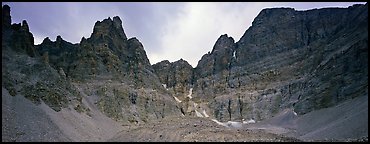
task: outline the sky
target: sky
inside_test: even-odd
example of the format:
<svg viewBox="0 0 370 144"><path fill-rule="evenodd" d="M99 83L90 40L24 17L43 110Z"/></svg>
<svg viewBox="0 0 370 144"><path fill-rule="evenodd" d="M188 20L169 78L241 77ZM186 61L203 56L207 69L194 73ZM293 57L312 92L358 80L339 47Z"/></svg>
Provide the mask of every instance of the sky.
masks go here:
<svg viewBox="0 0 370 144"><path fill-rule="evenodd" d="M41 43L45 37L49 37L53 42L59 34L65 40L72 43L79 43L82 37L88 38L91 34L96 21L101 21L109 17L119 16L121 18L124 31L128 38L135 37L142 43L151 64L154 64L163 60L176 61L182 58L195 67L203 55L211 51L216 41L221 35L226 34L234 38L235 42L239 40L247 29L251 26L252 22L261 10L265 8L286 7L290 7L299 10L307 10L316 8L331 7L346 7L356 4L364 4L367 2L263 2L117 2L11 2L3 2L2 5L6 4L11 7L11 11L12 23L20 23L25 19L28 23L31 33L33 33L36 45Z"/></svg>

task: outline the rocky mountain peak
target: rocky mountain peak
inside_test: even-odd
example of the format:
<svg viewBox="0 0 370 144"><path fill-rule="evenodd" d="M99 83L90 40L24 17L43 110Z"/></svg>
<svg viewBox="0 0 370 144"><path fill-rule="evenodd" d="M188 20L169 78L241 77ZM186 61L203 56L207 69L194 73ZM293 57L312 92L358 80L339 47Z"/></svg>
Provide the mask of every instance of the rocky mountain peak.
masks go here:
<svg viewBox="0 0 370 144"><path fill-rule="evenodd" d="M121 28L122 23L121 19L117 16L113 17L113 23L114 27L119 29L120 28Z"/></svg>
<svg viewBox="0 0 370 144"><path fill-rule="evenodd" d="M115 16L114 18L113 16L113 21L110 17L100 22L101 21L97 21L94 26L92 36L91 34L91 38L96 39L102 38L103 39L108 36L108 37L112 38L115 35L122 39L127 40L127 38L124 32L121 19L117 16Z"/></svg>
<svg viewBox="0 0 370 144"><path fill-rule="evenodd" d="M128 39L128 41L131 45L135 45L137 47L130 47L133 48L142 48L143 50L143 46L142 43L135 37L131 37L133 38Z"/></svg>
<svg viewBox="0 0 370 144"><path fill-rule="evenodd" d="M185 67L190 68L191 67L192 69L192 66L185 60L181 58L180 60L173 62L173 65L177 66L176 65Z"/></svg>
<svg viewBox="0 0 370 144"><path fill-rule="evenodd" d="M29 27L27 22L28 21L24 20L22 22L22 28L23 30L28 32L29 31Z"/></svg>
<svg viewBox="0 0 370 144"><path fill-rule="evenodd" d="M44 39L42 43L45 44L52 43L52 42L49 37L48 37L44 38Z"/></svg>
<svg viewBox="0 0 370 144"><path fill-rule="evenodd" d="M197 77L203 77L215 74L225 70L227 70L231 67L233 63L232 63L235 59L235 55L236 45L233 38L228 36L229 35L225 34L220 36L213 47L212 51L210 54L206 54L200 59L196 68Z"/></svg>
<svg viewBox="0 0 370 144"><path fill-rule="evenodd" d="M216 42L211 53L211 54L217 51L221 51L229 49L234 49L234 39L232 37L228 37L228 35L226 34L222 35L221 35Z"/></svg>
<svg viewBox="0 0 370 144"><path fill-rule="evenodd" d="M25 53L31 57L38 56L38 53L35 51L34 46L34 39L32 33L30 33L27 21L23 20L22 23L15 24L11 24L10 8L8 5L4 5L3 8L3 15L2 13L3 19L2 25L3 31L2 29L3 39L3 43L10 44L12 49L17 52Z"/></svg>
<svg viewBox="0 0 370 144"><path fill-rule="evenodd" d="M57 42L61 42L63 40L61 36L59 34L56 39Z"/></svg>
<svg viewBox="0 0 370 144"><path fill-rule="evenodd" d="M82 37L80 43L81 44L85 42L86 42L86 38L84 37Z"/></svg>
<svg viewBox="0 0 370 144"><path fill-rule="evenodd" d="M2 25L3 29L10 29L11 25L11 20L10 11L10 7L8 5L4 5L2 9Z"/></svg>
<svg viewBox="0 0 370 144"><path fill-rule="evenodd" d="M160 81L165 88L170 89L173 94L177 96L183 96L188 93L189 89L193 82L193 68L186 60L180 59L180 60L173 62L172 63L167 60L164 60L153 65L154 73L158 76Z"/></svg>

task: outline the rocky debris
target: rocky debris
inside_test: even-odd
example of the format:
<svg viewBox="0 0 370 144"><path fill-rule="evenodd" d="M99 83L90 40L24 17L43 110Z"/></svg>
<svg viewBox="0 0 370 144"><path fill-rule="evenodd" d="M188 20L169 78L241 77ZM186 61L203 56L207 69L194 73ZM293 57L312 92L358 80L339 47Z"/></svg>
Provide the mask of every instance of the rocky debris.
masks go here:
<svg viewBox="0 0 370 144"><path fill-rule="evenodd" d="M260 142L273 141L288 141L299 142L300 140L293 138L275 134L269 133L263 130L252 130L232 129L219 125L212 121L208 119L203 118L187 117L183 118L173 117L169 117L159 120L153 121L149 123L142 125L133 128L129 131L124 130L118 133L108 141L121 141L156 142L192 142L196 141L201 142L231 142L251 142L256 141Z"/></svg>
<svg viewBox="0 0 370 144"><path fill-rule="evenodd" d="M40 107L34 104L30 101L22 96L19 95L15 96L10 96L7 89L2 88L2 142L44 142L67 141L71 141L47 115Z"/></svg>

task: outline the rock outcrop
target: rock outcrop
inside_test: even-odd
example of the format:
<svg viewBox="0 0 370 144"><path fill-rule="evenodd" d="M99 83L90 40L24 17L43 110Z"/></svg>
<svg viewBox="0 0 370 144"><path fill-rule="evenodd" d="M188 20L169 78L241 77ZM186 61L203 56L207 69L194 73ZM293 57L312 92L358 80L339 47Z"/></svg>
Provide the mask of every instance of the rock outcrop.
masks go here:
<svg viewBox="0 0 370 144"><path fill-rule="evenodd" d="M119 17L114 17L113 20L110 18L96 22L90 38L82 38L80 43L74 45L64 41L59 36L55 42L46 39L40 46L40 53L47 53L52 64L57 69L62 68L69 79L78 85L82 92L90 96L96 96L98 100L96 104L99 109L108 116L123 123L138 123L145 122L151 119L161 118L176 113L180 114L175 102L164 90L149 61L143 46L139 40L135 37L127 39L122 26L122 22Z"/></svg>
<svg viewBox="0 0 370 144"><path fill-rule="evenodd" d="M10 8L8 5L4 5L2 9L2 21L2 33L3 37L2 39L3 43L7 45L11 45L12 49L15 51L19 52L24 53L32 57L38 56L38 54L35 49L34 44L34 39L32 33L30 33L27 21L25 20L22 21L22 25L21 23L17 24L11 24Z"/></svg>
<svg viewBox="0 0 370 144"><path fill-rule="evenodd" d="M7 30L11 28L11 22L10 7L8 5L4 5L2 9L2 28L3 30Z"/></svg>
<svg viewBox="0 0 370 144"><path fill-rule="evenodd" d="M178 96L180 96L182 100L183 99L188 95L189 91L192 86L193 80L193 67L186 61L182 59L179 60L172 63L171 63L167 60L162 61L153 65L154 70L155 72L158 76L160 80L160 81L165 88L177 97Z"/></svg>
<svg viewBox="0 0 370 144"><path fill-rule="evenodd" d="M228 71L232 66L234 61L235 61L234 52L236 48L236 43L235 45L234 40L232 37L228 37L227 34L224 34L219 37L214 46L211 53L204 55L200 61L199 61L197 66L196 69L196 74L197 78L201 78L219 73L220 72Z"/></svg>

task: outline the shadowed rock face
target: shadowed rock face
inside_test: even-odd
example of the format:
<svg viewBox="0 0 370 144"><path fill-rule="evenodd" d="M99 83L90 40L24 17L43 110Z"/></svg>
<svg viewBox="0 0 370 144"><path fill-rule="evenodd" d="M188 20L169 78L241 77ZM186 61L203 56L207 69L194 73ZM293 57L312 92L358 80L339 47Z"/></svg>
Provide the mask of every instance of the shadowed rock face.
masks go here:
<svg viewBox="0 0 370 144"><path fill-rule="evenodd" d="M293 107L298 114L302 114L322 108L333 106L345 100L367 93L368 61L368 29L367 4L365 5L355 5L348 8L328 8L303 11L296 11L290 8L282 8L264 9L255 19L252 25L235 45L232 40L228 40L225 35L221 36L216 43L212 52L204 55L195 69L195 96L210 102L209 106L214 109L214 116L220 120L224 120L244 118L264 119L272 116L283 109ZM221 118L227 115L227 119Z"/></svg>
<svg viewBox="0 0 370 144"><path fill-rule="evenodd" d="M197 66L196 69L196 77L202 78L211 75L215 74L220 72L229 70L232 66L233 59L235 62L235 58L233 57L233 53L236 47L234 40L232 37L228 37L226 33L225 35L221 35L217 41L216 42L213 48L211 53L209 54L204 55L200 61L199 61Z"/></svg>
<svg viewBox="0 0 370 144"><path fill-rule="evenodd" d="M3 30L8 29L10 29L11 25L11 21L10 8L8 5L4 5L2 9L2 24Z"/></svg>
<svg viewBox="0 0 370 144"><path fill-rule="evenodd" d="M34 39L32 33L30 33L27 21L23 20L21 24L11 24L10 7L6 5L2 8L2 21L2 32L3 36L2 40L4 44L9 45L11 45L12 49L17 52L24 53L32 57L34 57L38 55L34 47Z"/></svg>

